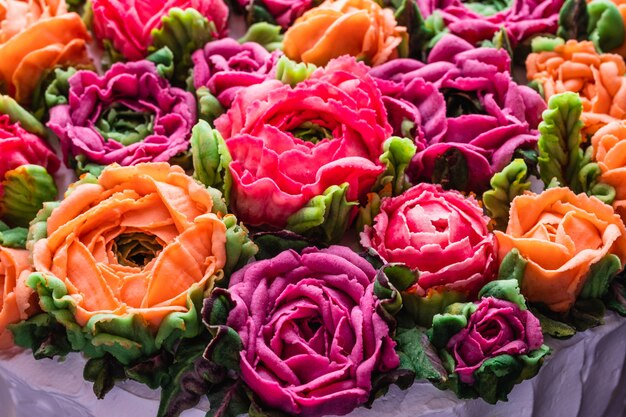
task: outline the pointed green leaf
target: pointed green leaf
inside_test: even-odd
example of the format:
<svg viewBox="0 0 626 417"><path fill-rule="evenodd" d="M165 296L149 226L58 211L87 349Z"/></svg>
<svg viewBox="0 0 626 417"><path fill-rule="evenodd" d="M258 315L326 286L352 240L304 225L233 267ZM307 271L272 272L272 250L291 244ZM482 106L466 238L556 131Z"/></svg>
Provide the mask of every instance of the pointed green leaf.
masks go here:
<svg viewBox="0 0 626 417"><path fill-rule="evenodd" d="M598 262L592 265L590 269L581 292L579 298L584 299L601 298L607 293L610 284L614 277L622 268L620 258L613 254L608 254Z"/></svg>
<svg viewBox="0 0 626 417"><path fill-rule="evenodd" d="M490 217L494 220L496 229L501 230L505 230L508 223L511 203L516 196L521 195L530 188L531 184L528 180L528 171L525 162L521 159L515 159L500 172L495 174L490 181L491 189L484 193L482 199L485 207Z"/></svg>
<svg viewBox="0 0 626 417"><path fill-rule="evenodd" d="M0 95L0 114L4 114L8 115L12 123L19 123L21 127L28 131L41 137L47 137L47 132L45 126L35 117L21 106L11 97L4 95Z"/></svg>
<svg viewBox="0 0 626 417"><path fill-rule="evenodd" d="M20 227L12 228L5 224L4 222L0 221L0 246L9 248L24 249L26 246L27 237L28 233L28 229Z"/></svg>
<svg viewBox="0 0 626 417"><path fill-rule="evenodd" d="M587 39L589 21L589 17L586 0L566 0L561 9L559 16L559 26L557 32L558 37L568 40L568 39L583 40Z"/></svg>
<svg viewBox="0 0 626 417"><path fill-rule="evenodd" d="M316 66L312 64L302 63L298 63L290 59L285 56L281 56L278 61L276 67L276 79L294 88L299 83L308 79L312 73L316 70Z"/></svg>
<svg viewBox="0 0 626 417"><path fill-rule="evenodd" d="M278 49L282 49L283 35L281 35L281 27L267 22L259 22L250 25L245 35L239 39L239 43L252 42L258 43L270 52Z"/></svg>
<svg viewBox="0 0 626 417"><path fill-rule="evenodd" d="M587 4L587 9L589 17L588 26L589 40L592 40L598 52L608 52L622 45L626 36L625 29L625 23L620 12L615 3L607 0L595 0Z"/></svg>
<svg viewBox="0 0 626 417"><path fill-rule="evenodd" d="M192 130L191 142L194 170L194 177L206 186L215 188L221 191L227 204L229 201L232 184L232 177L230 172L229 165L232 159L224 140L218 131L211 128L206 121L200 120Z"/></svg>
<svg viewBox="0 0 626 417"><path fill-rule="evenodd" d="M497 280L487 283L481 290L479 294L479 298L484 298L491 297L512 302L516 304L522 311L527 309L525 298L521 293L518 281L515 279L509 279L507 280Z"/></svg>
<svg viewBox="0 0 626 417"><path fill-rule="evenodd" d="M508 253L503 259L500 266L498 274L498 279L501 280L515 279L521 284L524 274L527 262L520 254L518 250L515 248Z"/></svg>
<svg viewBox="0 0 626 417"><path fill-rule="evenodd" d="M44 202L56 200L57 190L54 180L43 167L36 165L23 165L15 169L7 172L2 183L4 190L4 194L0 200L0 214L9 224L26 228L42 207Z"/></svg>
<svg viewBox="0 0 626 417"><path fill-rule="evenodd" d="M427 380L434 383L441 383L445 381L447 373L444 368L439 358L435 349L422 329L417 327L409 329L399 329L395 338L396 344L396 351L400 359L400 364L399 369L407 369L413 372L416 380Z"/></svg>
<svg viewBox="0 0 626 417"><path fill-rule="evenodd" d="M393 137L386 140L383 146L383 153L380 157L380 161L385 165L386 169L378 178L373 190L381 191L386 187L390 187L393 196L399 195L412 186L406 175L406 171L417 149L413 141L406 138Z"/></svg>

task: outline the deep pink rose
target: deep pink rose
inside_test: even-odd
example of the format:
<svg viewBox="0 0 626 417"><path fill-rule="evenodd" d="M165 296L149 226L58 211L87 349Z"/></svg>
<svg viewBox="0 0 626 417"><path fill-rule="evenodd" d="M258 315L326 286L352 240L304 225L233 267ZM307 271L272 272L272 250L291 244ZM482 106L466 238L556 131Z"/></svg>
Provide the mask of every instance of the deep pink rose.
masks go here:
<svg viewBox="0 0 626 417"><path fill-rule="evenodd" d="M348 183L347 201L363 200L378 176L384 169L379 159L383 149L383 142L392 134L380 93L373 79L367 73L369 68L350 57L342 57L315 71L309 79L298 84L293 88L278 81L269 81L243 89L237 95L229 111L215 121L216 128L223 135L233 160L229 167L233 177L233 189L231 193L231 205L241 220L252 225L264 224L284 228L289 217L304 206L311 198L323 194L328 187Z"/></svg>
<svg viewBox="0 0 626 417"><path fill-rule="evenodd" d="M443 191L440 186L423 183L413 187L398 197L383 199L380 212L375 218L373 227L366 226L365 231L361 233L361 243L366 249L373 250L385 263L401 263L412 269L419 269L420 274L417 283L407 291L420 296L426 296L429 289L437 289L441 288L458 291L468 295L475 295L485 283L493 279L497 267L494 236L488 230L489 217L484 216L481 208L473 197L466 198L457 191Z"/></svg>
<svg viewBox="0 0 626 417"><path fill-rule="evenodd" d="M502 354L515 355L523 355L540 348L543 343L543 336L539 320L527 310L521 310L517 304L487 296L477 303L477 309L469 318L467 326L449 340L447 348L453 355L456 361L456 370L462 382L469 384L474 384L474 372L488 359Z"/></svg>
<svg viewBox="0 0 626 417"><path fill-rule="evenodd" d="M511 0L512 5L500 11L488 6L481 6L485 14L478 13L481 7L480 2L469 2L461 0L416 0L421 13L425 18L436 12L440 13L450 33L457 35L473 44L478 44L482 41L492 39L495 33L504 27L513 46L521 41L542 33L555 33L557 29L560 10L565 0Z"/></svg>
<svg viewBox="0 0 626 417"><path fill-rule="evenodd" d="M240 361L242 379L266 405L294 415L309 417L347 414L368 399L372 386L371 379L374 372L386 372L400 365L388 325L376 311L379 303L373 292L374 267L347 247L333 246L323 250L308 248L300 255L293 251L285 251L274 258L250 264L231 277L229 289L235 304L229 315L227 325L239 332L243 345Z"/></svg>
<svg viewBox="0 0 626 417"><path fill-rule="evenodd" d="M90 162L102 165L117 163L121 165L132 165L143 162L163 162L188 149L191 130L196 121L196 103L193 95L181 89L171 87L168 81L159 75L153 63L146 61L115 64L102 76L90 71L79 71L69 79L69 102L65 105L57 105L50 110L50 119L47 125L59 137L66 162L69 157L82 155Z"/></svg>
<svg viewBox="0 0 626 417"><path fill-rule="evenodd" d="M463 182L462 190L481 192L488 187L490 178L505 167L511 160L516 149L533 149L538 139L537 128L546 105L541 96L528 87L519 85L513 81L509 72L510 59L506 51L490 48L476 48L461 38L451 35L445 35L432 50L427 64L409 59L398 59L373 69L370 74L376 78L384 96L395 134L405 134L409 129L418 146L418 151L409 169L409 175L415 182L432 180L439 158L445 158L451 151L459 151L468 170L465 178L456 178L457 182Z"/></svg>
<svg viewBox="0 0 626 417"><path fill-rule="evenodd" d="M278 24L284 29L287 29L299 17L316 4L313 0L262 0L261 3ZM248 7L252 0L238 0L238 3L243 7Z"/></svg>
<svg viewBox="0 0 626 417"><path fill-rule="evenodd" d="M227 38L207 43L204 48L197 51L192 55L193 66L193 78L195 88L206 87L219 101L224 108L229 108L236 94L241 88L260 83L266 80L275 78L275 66L279 56L280 52L270 53L258 43L248 42L241 44L233 39Z"/></svg>
<svg viewBox="0 0 626 417"><path fill-rule="evenodd" d="M154 0L150 1L140 0L92 0L93 18L93 27L96 38L101 42L105 40L110 41L116 50L129 60L140 60L147 56L148 48L152 43L152 30L162 28L162 18L168 15L172 8L188 9L193 8L215 25L215 37L223 37L227 29L228 19L228 8L223 0Z"/></svg>

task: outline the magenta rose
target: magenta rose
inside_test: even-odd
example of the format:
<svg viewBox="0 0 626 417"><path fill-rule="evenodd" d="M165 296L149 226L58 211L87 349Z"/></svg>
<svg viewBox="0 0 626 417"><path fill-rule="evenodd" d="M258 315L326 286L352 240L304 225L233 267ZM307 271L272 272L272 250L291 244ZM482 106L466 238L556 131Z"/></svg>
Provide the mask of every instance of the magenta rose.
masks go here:
<svg viewBox="0 0 626 417"><path fill-rule="evenodd" d="M68 104L54 106L50 111L50 119L47 125L59 137L66 162L70 156L83 157L89 162L104 165L115 163L122 165L133 165L138 163L167 161L175 155L188 149L191 130L196 121L196 103L193 95L181 89L171 87L168 81L159 75L154 64L147 61L114 64L102 77L92 71L79 71L69 79L69 93Z"/></svg>
<svg viewBox="0 0 626 417"><path fill-rule="evenodd" d="M153 31L162 27L162 19L168 15L172 9L194 9L214 25L215 32L214 37L223 37L226 33L228 21L228 8L223 0L160 0L152 1L130 0L92 0L93 20L93 28L96 38L101 42L107 41L128 60L139 60L145 58L148 54L148 48L152 45L153 37Z"/></svg>
<svg viewBox="0 0 626 417"><path fill-rule="evenodd" d="M488 230L489 218L483 215L482 209L473 197L468 198L456 191L444 191L437 185L423 183L411 188L398 197L383 199L379 213L374 219L373 227L366 226L361 235L361 245L382 259L386 263L398 263L406 266L412 270L419 270L419 279L407 292L422 297L428 295L430 290L453 290L469 296L475 296L483 285L494 278L497 267L494 236Z"/></svg>
<svg viewBox="0 0 626 417"><path fill-rule="evenodd" d="M231 192L231 206L241 220L252 225L268 225L282 228L286 225L289 217L305 206L312 198L323 194L329 187L347 184L346 200L350 202L363 200L384 168L379 159L385 141L391 134L391 128L387 121L387 114L378 89L373 79L367 73L369 68L350 57L344 57L332 61L324 68L317 69L309 78L293 87L274 80L242 89L237 95L229 111L215 120L215 126L224 138L232 158L230 169L233 179L233 188Z"/></svg>
<svg viewBox="0 0 626 417"><path fill-rule="evenodd" d="M395 133L412 136L418 145L418 151L409 169L409 175L415 182L426 181L442 182L442 166L453 176L444 179L450 187L466 191L482 192L488 187L490 178L510 162L517 149L534 149L538 139L537 128L546 105L541 96L528 87L516 84L509 73L510 59L506 51L490 48L476 48L457 36L445 35L432 50L427 64L409 59L397 59L374 69L369 73L376 78L384 95Z"/></svg>
<svg viewBox="0 0 626 417"><path fill-rule="evenodd" d="M471 2L460 0L416 0L422 15L426 18L436 12L440 14L449 32L462 38L476 45L485 40L491 40L496 32L503 28L505 29L511 42L514 46L523 40L542 33L556 33L559 15L564 0L513 0L509 2Z"/></svg>
<svg viewBox="0 0 626 417"><path fill-rule="evenodd" d="M229 108L236 94L241 88L260 83L266 80L275 78L275 67L280 52L270 53L258 43L252 42L241 43L229 38L208 42L204 48L197 51L192 55L193 66L193 78L195 89L206 87L212 95L216 97L224 108Z"/></svg>
<svg viewBox="0 0 626 417"><path fill-rule="evenodd" d="M260 2L255 2L255 6L261 4L265 9L273 18L277 24L286 29L294 23L296 19L302 15L308 10L314 6L316 2L312 0L263 0ZM250 5L251 0L238 0L239 6L246 8Z"/></svg>
<svg viewBox="0 0 626 417"><path fill-rule="evenodd" d="M525 355L541 347L543 343L543 335L539 320L529 310L523 310L515 303L491 297L487 297L476 303L476 310L469 316L468 325L455 335L448 341L447 348L453 355L456 363L455 371L463 383L474 384L474 372L479 369L486 360L501 355Z"/></svg>
<svg viewBox="0 0 626 417"><path fill-rule="evenodd" d="M395 344L389 334L389 326L377 312L379 302L373 293L374 267L347 247L333 246L323 250L308 248L300 255L293 251L285 251L274 258L249 264L231 277L229 290L235 304L228 317L227 325L237 331L242 341L243 349L240 355L241 378L266 405L291 414L309 417L346 414L367 401L372 387L372 374L389 371L399 366L399 359L394 349Z"/></svg>

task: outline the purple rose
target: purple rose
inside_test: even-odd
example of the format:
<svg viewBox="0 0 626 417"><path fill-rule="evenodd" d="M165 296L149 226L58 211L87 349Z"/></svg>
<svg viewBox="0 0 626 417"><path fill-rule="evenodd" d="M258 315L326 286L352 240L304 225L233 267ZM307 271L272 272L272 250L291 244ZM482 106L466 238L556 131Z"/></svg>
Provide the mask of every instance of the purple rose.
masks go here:
<svg viewBox="0 0 626 417"><path fill-rule="evenodd" d="M512 44L515 45L519 42L541 33L555 33L558 25L559 12L565 0L515 0L511 1L510 7L500 8L498 2L468 2L461 0L416 0L421 13L426 18L435 12L439 12L449 32L459 36L473 44L477 44L485 40L491 40L496 32L504 27ZM508 6L509 2L502 2Z"/></svg>
<svg viewBox="0 0 626 417"><path fill-rule="evenodd" d="M193 77L195 88L207 87L211 94L215 96L223 107L229 108L236 94L241 88L260 83L274 77L275 66L280 52L270 53L258 43L252 42L241 43L229 38L207 43L204 48L195 52L191 57L194 64Z"/></svg>
<svg viewBox="0 0 626 417"><path fill-rule="evenodd" d="M541 347L543 343L543 336L539 320L527 310L521 310L517 304L491 297L487 297L478 302L474 313L470 315L467 326L448 341L447 348L453 355L456 361L455 371L459 376L461 381L468 384L474 384L474 373L486 360L503 354L514 355L522 355L527 354Z"/></svg>
<svg viewBox="0 0 626 417"><path fill-rule="evenodd" d="M168 81L159 75L154 64L147 61L138 62L115 64L102 76L90 71L79 71L69 79L69 93L68 104L55 106L50 111L48 126L59 138L66 161L69 155L76 157L82 155L90 162L102 165L117 163L121 165L132 165L143 162L156 162L167 161L178 153L187 151L191 130L196 120L196 104L193 95L178 88L171 87Z"/></svg>
<svg viewBox="0 0 626 417"><path fill-rule="evenodd" d="M289 28L296 19L302 15L308 10L314 6L314 0L263 0L261 3L267 11L274 19L278 25L285 29ZM242 7L248 7L252 0L237 0Z"/></svg>
<svg viewBox="0 0 626 417"><path fill-rule="evenodd" d="M243 345L240 360L242 379L260 398L266 405L291 414L311 417L330 414L341 415L348 413L368 399L372 387L371 380L373 372L388 371L399 366L399 359L394 350L395 344L389 335L389 326L376 311L378 302L373 293L374 267L347 247L334 246L323 250L308 248L300 255L293 251L284 252L274 258L250 264L232 276L229 289L235 304L226 324L239 332Z"/></svg>
<svg viewBox="0 0 626 417"><path fill-rule="evenodd" d="M518 148L530 149L535 147L538 137L537 128L546 105L539 94L527 87L516 84L509 73L510 59L506 51L489 48L475 48L464 40L452 35L445 35L431 51L427 64L408 59L397 59L374 69L369 73L377 78L379 87L385 96L385 102L395 134L413 136L418 146L418 152L411 164L409 174L415 182L432 180L440 159L449 157L451 150L461 154L467 167L466 184L461 189L465 191L482 191L487 187L491 176L509 163Z"/></svg>

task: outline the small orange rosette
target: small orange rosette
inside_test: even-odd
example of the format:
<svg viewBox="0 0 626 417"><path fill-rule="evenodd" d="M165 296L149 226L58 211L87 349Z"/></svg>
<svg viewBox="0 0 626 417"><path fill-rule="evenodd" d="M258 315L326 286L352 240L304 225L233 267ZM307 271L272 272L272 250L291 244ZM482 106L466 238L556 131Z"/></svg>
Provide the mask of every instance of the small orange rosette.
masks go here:
<svg viewBox="0 0 626 417"><path fill-rule="evenodd" d="M85 65L90 64L86 46L90 36L80 16L75 13L69 13L64 0L7 0L0 3L0 84L0 91L13 97L22 104L29 104L33 94L43 76L57 65Z"/></svg>
<svg viewBox="0 0 626 417"><path fill-rule="evenodd" d="M505 233L494 231L499 244L499 258L501 262L512 249L517 249L519 253L527 262L521 285L523 293L530 302L543 303L554 312L567 312L572 307L586 282L592 267L609 255L615 255L623 266L626 261L626 229L620 217L616 215L612 207L603 203L596 198L581 194L577 195L567 188L550 188L539 194L528 193L514 199L511 206L509 223Z"/></svg>
<svg viewBox="0 0 626 417"><path fill-rule="evenodd" d="M603 127L596 132L592 138L592 143L594 154L594 159L598 164L601 170L600 182L610 185L614 188L616 193L613 206L622 219L626 219L626 120L618 122L613 122Z"/></svg>
<svg viewBox="0 0 626 417"><path fill-rule="evenodd" d="M570 91L580 94L583 106L582 120L585 124L585 131L591 135L598 129L608 123L626 118L626 65L623 58L616 54L598 54L592 42L570 40L563 44L555 46L553 51L547 51L531 53L526 60L527 77L529 81L533 81L541 86L546 103L553 95Z"/></svg>
<svg viewBox="0 0 626 417"><path fill-rule="evenodd" d="M375 66L399 57L398 48L402 42L408 39L406 28L398 25L391 9L384 9L372 0L327 0L319 6L308 11L295 22L285 33L283 45L284 53L292 60L324 66L332 59L344 55L351 55L359 59L363 59L368 65Z"/></svg>
<svg viewBox="0 0 626 417"><path fill-rule="evenodd" d="M29 252L26 250L9 248L0 246L0 294L0 350L8 349L13 346L13 338L11 333L7 326L26 319L33 313L35 306L32 299L34 294L33 290L25 284L26 277L32 272L29 260Z"/></svg>

